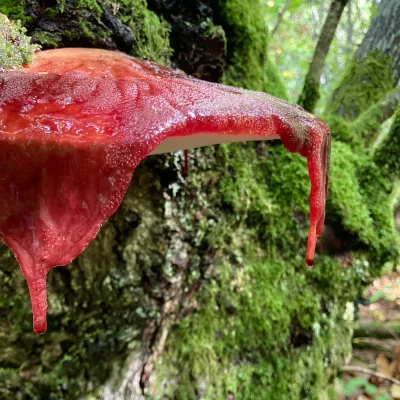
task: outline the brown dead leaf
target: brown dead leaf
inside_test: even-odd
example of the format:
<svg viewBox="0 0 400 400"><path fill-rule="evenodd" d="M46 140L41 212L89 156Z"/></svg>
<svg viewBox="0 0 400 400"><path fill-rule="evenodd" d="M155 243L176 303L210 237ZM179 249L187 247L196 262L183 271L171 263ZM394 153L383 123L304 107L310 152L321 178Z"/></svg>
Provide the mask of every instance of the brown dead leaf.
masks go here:
<svg viewBox="0 0 400 400"><path fill-rule="evenodd" d="M400 377L400 341L398 341L395 347L394 354L394 358L390 366L391 370L392 377L399 379Z"/></svg>
<svg viewBox="0 0 400 400"><path fill-rule="evenodd" d="M390 364L387 358L381 353L376 359L376 371L389 377L392 377L392 373L391 371Z"/></svg>
<svg viewBox="0 0 400 400"><path fill-rule="evenodd" d="M400 386L396 384L392 384L390 390L391 396L395 399L400 399Z"/></svg>
<svg viewBox="0 0 400 400"><path fill-rule="evenodd" d="M369 398L362 394L358 396L357 399L358 400L371 400Z"/></svg>
<svg viewBox="0 0 400 400"><path fill-rule="evenodd" d="M386 317L384 313L379 309L374 309L372 313L375 319L381 322L385 322L386 321Z"/></svg>
<svg viewBox="0 0 400 400"><path fill-rule="evenodd" d="M376 365L376 371L386 376L391 377L391 373L390 364L387 358L381 353L382 354L379 354L375 361ZM370 382L375 385L379 386L379 385L385 380L376 376L371 376L370 378Z"/></svg>

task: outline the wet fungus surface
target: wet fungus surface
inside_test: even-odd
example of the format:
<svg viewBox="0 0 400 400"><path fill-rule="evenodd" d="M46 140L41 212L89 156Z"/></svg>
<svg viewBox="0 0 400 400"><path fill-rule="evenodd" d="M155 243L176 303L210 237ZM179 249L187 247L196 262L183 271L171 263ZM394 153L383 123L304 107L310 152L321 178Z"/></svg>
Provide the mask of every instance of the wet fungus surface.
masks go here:
<svg viewBox="0 0 400 400"><path fill-rule="evenodd" d="M68 264L93 240L103 222L114 213L122 201L136 167L147 155L188 149L217 143L256 140L281 139L286 149L291 152L297 152L307 158L311 183L310 202L310 222L306 263L313 265L316 239L323 229L330 147L330 133L326 124L297 106L265 94L201 81L157 64L136 59L120 53L91 49L60 49L38 52L34 64L19 71L0 72L0 236L16 257L28 284L32 303L34 331L42 334L46 329L46 274L55 266Z"/></svg>

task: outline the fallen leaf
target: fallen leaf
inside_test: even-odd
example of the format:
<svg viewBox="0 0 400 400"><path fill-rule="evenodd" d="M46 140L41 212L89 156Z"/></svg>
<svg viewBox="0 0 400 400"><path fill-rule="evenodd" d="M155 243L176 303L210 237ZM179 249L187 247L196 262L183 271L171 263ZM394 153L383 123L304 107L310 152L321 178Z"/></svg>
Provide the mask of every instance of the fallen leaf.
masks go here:
<svg viewBox="0 0 400 400"><path fill-rule="evenodd" d="M389 361L388 360L383 354L379 354L379 355L376 359L376 371L389 377L392 377L392 374Z"/></svg>
<svg viewBox="0 0 400 400"><path fill-rule="evenodd" d="M400 386L396 384L392 384L390 390L391 396L395 399L400 399Z"/></svg>
<svg viewBox="0 0 400 400"><path fill-rule="evenodd" d="M381 322L382 322L386 321L386 317L384 313L379 309L376 309L373 311L373 315L375 319ZM372 307L373 306L369 307L372 308Z"/></svg>
<svg viewBox="0 0 400 400"><path fill-rule="evenodd" d="M394 358L390 366L391 370L392 377L396 378L397 380L400 376L400 341L398 341L395 347L394 354Z"/></svg>

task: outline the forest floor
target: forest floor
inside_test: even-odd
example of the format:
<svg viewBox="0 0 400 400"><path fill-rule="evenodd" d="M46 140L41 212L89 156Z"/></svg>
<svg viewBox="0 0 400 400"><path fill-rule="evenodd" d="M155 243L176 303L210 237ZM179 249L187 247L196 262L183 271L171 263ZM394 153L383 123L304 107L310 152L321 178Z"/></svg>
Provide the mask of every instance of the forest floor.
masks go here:
<svg viewBox="0 0 400 400"><path fill-rule="evenodd" d="M378 333L369 338L359 337L353 339L353 349L352 358L344 369L343 375L338 381L337 386L340 400L381 400L400 399L400 271L383 276L374 281L365 294L365 299L369 301L369 305L359 305L356 327L378 326ZM367 336L368 334L363 335L359 333L354 336Z"/></svg>

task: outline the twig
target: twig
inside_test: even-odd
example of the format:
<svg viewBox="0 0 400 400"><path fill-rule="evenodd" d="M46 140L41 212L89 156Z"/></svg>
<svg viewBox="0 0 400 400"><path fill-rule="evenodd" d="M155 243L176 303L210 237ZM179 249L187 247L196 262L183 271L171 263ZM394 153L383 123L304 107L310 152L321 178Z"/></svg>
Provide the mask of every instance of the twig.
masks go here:
<svg viewBox="0 0 400 400"><path fill-rule="evenodd" d="M292 0L286 0L286 2L283 7L278 13L278 17L276 22L273 28L271 29L269 37L269 40L272 41L272 37L274 36L278 29L278 28L283 20L284 13L286 12L290 5L291 1Z"/></svg>
<svg viewBox="0 0 400 400"><path fill-rule="evenodd" d="M395 384L400 385L400 381L387 375L365 368L362 367L349 365L350 366L345 366L341 368L342 373L343 372L357 372L366 374L380 378L391 382Z"/></svg>

